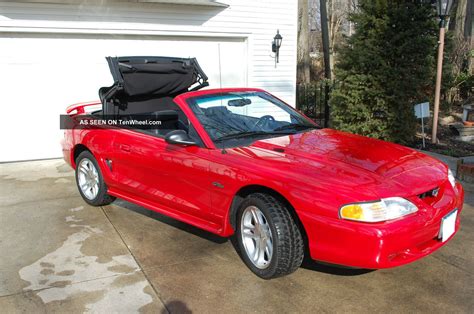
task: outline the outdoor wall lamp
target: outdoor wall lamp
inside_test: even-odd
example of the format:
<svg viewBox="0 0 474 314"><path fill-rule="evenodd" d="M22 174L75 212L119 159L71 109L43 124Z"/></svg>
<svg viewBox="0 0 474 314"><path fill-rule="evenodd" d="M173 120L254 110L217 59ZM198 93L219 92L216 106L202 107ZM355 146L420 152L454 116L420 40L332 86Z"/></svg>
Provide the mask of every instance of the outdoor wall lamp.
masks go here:
<svg viewBox="0 0 474 314"><path fill-rule="evenodd" d="M279 51L282 43L282 39L283 39L279 32L279 30L277 30L277 33L274 38L272 44L272 52L275 53L275 68L277 67L277 63L279 63Z"/></svg>
<svg viewBox="0 0 474 314"><path fill-rule="evenodd" d="M449 16L453 0L437 0L436 6L438 15L440 19L439 45L438 50L437 71L435 93L435 97L433 115L432 142L433 144L437 144L437 133L439 110L440 99L441 85L442 73L443 59L444 49L445 33L446 21Z"/></svg>

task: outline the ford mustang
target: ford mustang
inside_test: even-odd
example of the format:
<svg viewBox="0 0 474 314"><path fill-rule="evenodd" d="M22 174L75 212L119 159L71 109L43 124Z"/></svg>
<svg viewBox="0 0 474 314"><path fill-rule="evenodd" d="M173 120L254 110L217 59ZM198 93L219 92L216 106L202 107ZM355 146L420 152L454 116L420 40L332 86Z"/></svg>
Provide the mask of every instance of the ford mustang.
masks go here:
<svg viewBox="0 0 474 314"><path fill-rule="evenodd" d="M80 124L66 130L62 143L64 158L75 170L78 189L86 203L96 206L102 206L120 198L224 237L234 237L237 251L250 270L262 278L268 279L290 274L300 266L305 255L313 260L356 268L379 269L407 264L430 254L448 242L458 230L464 195L463 189L445 164L417 151L391 143L320 127L311 120L278 98L261 89L243 88L199 90L207 85L207 78L195 59L156 57L108 57L108 61L114 80L113 86L99 89L100 101L71 105L66 111L74 121L119 119L130 122L123 126L91 123L87 126ZM133 121L146 121L135 127ZM96 106L99 110L89 111Z"/></svg>

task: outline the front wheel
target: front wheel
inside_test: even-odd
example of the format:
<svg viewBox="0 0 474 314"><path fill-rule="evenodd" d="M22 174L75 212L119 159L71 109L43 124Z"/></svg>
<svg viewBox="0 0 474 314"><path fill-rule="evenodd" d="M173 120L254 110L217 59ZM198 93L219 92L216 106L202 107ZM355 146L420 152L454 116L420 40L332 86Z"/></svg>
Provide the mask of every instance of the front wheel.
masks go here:
<svg viewBox="0 0 474 314"><path fill-rule="evenodd" d="M265 279L271 279L287 275L297 270L303 261L304 253L304 242L300 231L289 211L287 205L270 195L259 193L255 193L250 195L244 200L239 208L238 215L238 224L236 232L239 253L247 266L251 270L258 276Z"/></svg>
<svg viewBox="0 0 474 314"><path fill-rule="evenodd" d="M107 187L103 179L103 177L97 162L93 155L88 151L84 151L76 158L76 182L80 193L83 199L89 204L95 206L100 206L109 204L115 200L115 198L107 194Z"/></svg>

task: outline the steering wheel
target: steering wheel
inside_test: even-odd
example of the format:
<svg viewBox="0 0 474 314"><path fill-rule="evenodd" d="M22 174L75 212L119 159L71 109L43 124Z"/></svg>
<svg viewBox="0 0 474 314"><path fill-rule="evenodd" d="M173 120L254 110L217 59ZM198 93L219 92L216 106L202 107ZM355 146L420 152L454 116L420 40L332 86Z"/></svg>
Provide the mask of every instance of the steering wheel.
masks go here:
<svg viewBox="0 0 474 314"><path fill-rule="evenodd" d="M265 126L270 122L274 122L275 120L275 118L273 116L269 115L265 115L261 117L260 117L256 123L255 123L253 127L256 128L260 128L264 129Z"/></svg>

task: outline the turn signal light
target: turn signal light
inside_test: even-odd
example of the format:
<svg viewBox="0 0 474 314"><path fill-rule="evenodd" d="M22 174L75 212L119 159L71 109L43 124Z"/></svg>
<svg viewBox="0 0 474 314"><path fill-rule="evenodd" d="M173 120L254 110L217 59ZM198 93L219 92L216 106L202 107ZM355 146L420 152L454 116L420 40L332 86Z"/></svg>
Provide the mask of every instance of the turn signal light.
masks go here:
<svg viewBox="0 0 474 314"><path fill-rule="evenodd" d="M414 204L404 198L396 197L386 198L379 201L373 202L349 204L341 207L339 213L341 218L351 220L365 222L380 222L395 219L415 212L419 209Z"/></svg>

